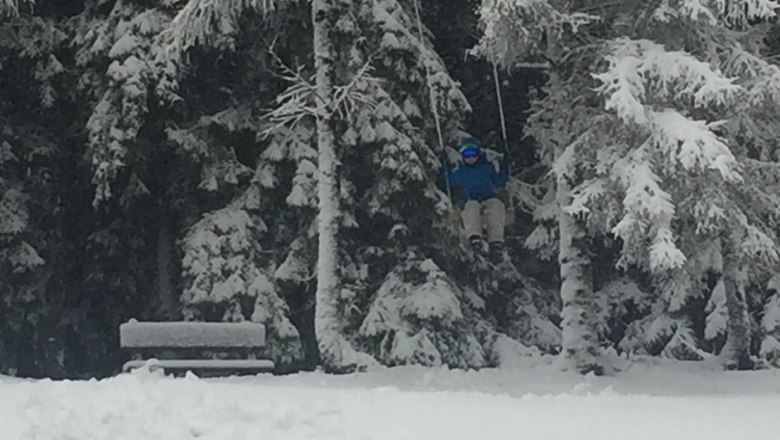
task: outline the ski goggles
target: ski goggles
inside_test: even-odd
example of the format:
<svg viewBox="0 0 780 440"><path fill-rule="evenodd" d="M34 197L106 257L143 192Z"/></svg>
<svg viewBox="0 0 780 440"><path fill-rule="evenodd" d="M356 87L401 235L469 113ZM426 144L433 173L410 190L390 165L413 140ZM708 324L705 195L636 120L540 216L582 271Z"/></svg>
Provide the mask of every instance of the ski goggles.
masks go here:
<svg viewBox="0 0 780 440"><path fill-rule="evenodd" d="M464 149L461 153L461 155L464 159L467 158L473 158L478 157L479 153L477 149L471 148L466 148L468 149Z"/></svg>

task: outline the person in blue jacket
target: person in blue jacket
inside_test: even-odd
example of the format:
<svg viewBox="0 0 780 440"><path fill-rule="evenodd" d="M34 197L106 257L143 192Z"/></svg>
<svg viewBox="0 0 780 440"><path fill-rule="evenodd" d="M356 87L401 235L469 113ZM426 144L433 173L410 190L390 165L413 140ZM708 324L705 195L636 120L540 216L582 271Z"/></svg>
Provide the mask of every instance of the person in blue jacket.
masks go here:
<svg viewBox="0 0 780 440"><path fill-rule="evenodd" d="M481 149L479 141L473 137L469 136L462 139L459 146L459 151L462 161L459 167L454 170L450 170L445 159L442 171L452 189L456 191L460 198L462 209L461 217L466 235L475 246L482 246L483 240L483 227L487 232L487 240L491 247L499 250L503 247L506 216L505 204L497 197L497 190L505 186L508 178L508 165L505 157L502 162L498 173L492 163L488 161Z"/></svg>

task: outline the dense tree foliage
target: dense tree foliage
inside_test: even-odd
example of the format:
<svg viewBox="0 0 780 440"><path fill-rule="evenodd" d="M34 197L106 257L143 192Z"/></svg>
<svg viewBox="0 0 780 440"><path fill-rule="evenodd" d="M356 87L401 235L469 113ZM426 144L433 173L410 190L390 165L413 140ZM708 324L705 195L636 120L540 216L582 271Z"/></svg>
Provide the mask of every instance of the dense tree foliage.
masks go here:
<svg viewBox="0 0 780 440"><path fill-rule="evenodd" d="M0 0L0 373L27 376L80 377L116 373L124 356L118 349L117 326L129 318L264 322L269 332L268 355L284 370L322 366L345 372L368 363L493 367L521 355L560 354L564 369L607 372L615 356L650 355L689 360L717 359L730 369L780 364L780 37L775 14L779 5L769 0L671 0L595 2L580 0L125 0L88 0L65 2ZM492 161L507 156L514 164L505 197L518 221L507 228L510 261L498 267L474 252L447 216L451 202L438 172L442 160L456 162L456 141L465 131L480 138ZM508 150L504 149L497 99L497 85L507 113Z"/></svg>

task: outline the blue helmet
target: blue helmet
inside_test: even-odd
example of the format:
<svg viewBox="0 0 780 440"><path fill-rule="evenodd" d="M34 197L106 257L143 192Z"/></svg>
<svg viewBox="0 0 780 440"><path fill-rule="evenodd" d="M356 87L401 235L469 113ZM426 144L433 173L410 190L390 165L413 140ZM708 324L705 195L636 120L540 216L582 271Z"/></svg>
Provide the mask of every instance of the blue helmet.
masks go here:
<svg viewBox="0 0 780 440"><path fill-rule="evenodd" d="M471 136L466 137L462 138L459 147L459 152L463 158L475 157L479 156L480 152L480 145L479 141L475 138Z"/></svg>

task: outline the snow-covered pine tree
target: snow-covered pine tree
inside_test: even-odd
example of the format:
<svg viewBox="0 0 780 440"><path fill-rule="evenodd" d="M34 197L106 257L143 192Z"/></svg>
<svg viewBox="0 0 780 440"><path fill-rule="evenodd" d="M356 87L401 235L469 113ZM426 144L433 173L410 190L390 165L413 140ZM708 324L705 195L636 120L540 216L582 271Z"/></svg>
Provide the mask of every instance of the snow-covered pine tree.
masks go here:
<svg viewBox="0 0 780 440"><path fill-rule="evenodd" d="M757 273L778 255L771 220L777 214L763 203L774 198L742 177L745 170L752 168L750 154L743 146L752 142L749 136L733 136L725 129L716 128L718 121L733 120L731 109L751 89L738 74L731 78L724 76L725 62L720 57L725 46L745 47L729 26L734 21L745 23L747 18L737 19L730 12L723 16L709 5L692 12L690 2L680 5L663 2L660 6L651 5L645 15L618 14L612 25L622 36L607 42L609 68L595 77L602 85L598 92L606 98L605 108L616 113L622 136L633 136L633 146L613 149L614 173L610 178L624 193L621 209L623 217L612 229L623 241L622 263L637 264L656 274L684 269L697 244L713 239L721 241L723 252L723 276L728 314L729 341L724 353L727 362L741 368L748 366L749 326L742 276L738 276L748 261L758 265ZM685 304L685 297L691 295L691 288L703 274L684 270L685 275L662 275L661 292L680 292L668 297L669 313ZM694 242L687 250L676 244L686 229L692 231ZM746 192L762 202L754 206L744 203ZM751 8L744 10L752 20L759 18Z"/></svg>
<svg viewBox="0 0 780 440"><path fill-rule="evenodd" d="M726 48L719 53L709 50L707 57L720 65L725 74L738 78L745 91L724 128L725 135L741 166L745 180L730 193L735 206L728 211L737 212L726 225L734 251L732 257L737 267L735 273L740 274L734 290L727 290L728 326L728 339L724 352L726 366L739 368L750 366L751 336L758 336L760 324L752 321L748 313L749 304L762 304L765 298L760 294L776 273L779 248L780 202L780 150L775 139L780 132L780 121L771 115L780 113L780 67L767 61L770 21L775 21L779 6L775 1L755 1L736 2L725 9L718 9L716 17L721 26L711 28L709 33L702 33L701 38L717 38L725 42Z"/></svg>
<svg viewBox="0 0 780 440"><path fill-rule="evenodd" d="M251 320L264 323L268 328L270 353L281 368L297 365L301 358L302 342L298 331L291 323L288 301L297 302L307 293L316 255L312 254L311 245L316 242L316 163L317 152L313 147L315 130L312 123L304 121L292 127L277 127L269 133L264 131L267 123L252 117L264 108L263 95L247 97L229 99L225 109L214 114L201 116L191 127L168 130L168 136L199 169L199 188L215 200L231 199L226 206L203 214L190 231L201 230L205 235L216 234L227 248L211 250L202 262L224 261L224 255L233 255L235 263L231 273L221 270L210 270L202 264L191 265L191 258L200 258L198 246L192 247L184 240L184 277L187 288L182 297L187 317L197 319ZM229 139L250 143L258 152L254 173L238 160ZM206 295L194 303L192 294L197 276L211 284L213 294ZM235 54L255 66L268 62L256 60L258 49L267 55L267 47L260 45ZM233 292L218 296L215 289L224 283L228 275L238 281ZM217 229L215 221L231 223L230 219L241 219L227 230ZM242 39L253 39L255 33L244 29ZM186 89L181 92L188 100L193 98Z"/></svg>
<svg viewBox="0 0 780 440"><path fill-rule="evenodd" d="M63 196L60 178L63 174L61 164L67 153L57 142L71 125L63 111L67 97L65 68L60 60L65 52L67 36L54 16L41 17L35 13L27 2L0 2L0 85L3 97L0 101L0 372L28 376L37 375L62 376L65 366L63 334L72 328L72 307L66 300L67 293L63 291L51 292L51 286L60 282L55 273L63 268L66 259L59 201Z"/></svg>
<svg viewBox="0 0 780 440"><path fill-rule="evenodd" d="M566 117L561 107L570 107L573 94L566 95L559 72L551 70L546 89L547 101L539 107L528 132L536 137L543 149L541 155L555 172L554 193L555 205L546 204L541 208L555 213L561 282L560 293L562 300L562 356L563 368L584 372L603 372L604 367L600 362L592 268L588 248L587 228L580 216L568 209L573 203L572 191L583 177L574 148L577 144L592 145L593 140L589 138L599 125L581 125L592 112ZM476 51L489 61L511 71L517 63L544 57L554 63L561 62L565 54L563 42L571 32L595 19L589 15L570 11L566 4L559 5L551 1L503 0L484 0L479 11L483 33ZM540 245L539 237L545 233L540 229L533 235L529 245ZM544 110L557 112L554 116ZM583 75L575 75L580 81Z"/></svg>
<svg viewBox="0 0 780 440"><path fill-rule="evenodd" d="M335 168L338 160L332 123L334 112L332 80L335 54L330 33L337 17L322 12L348 7L338 2L314 3L307 20L315 28L314 39L301 46L315 52L315 72L313 85L304 76L307 72L289 70L286 63L300 56L279 56L274 41L266 41L266 48L275 53L276 62L285 63L285 76L293 81L292 86L278 97L279 108L270 114L273 123L281 122L271 132L272 141L258 161L254 186L268 188L277 185L276 179L286 164L293 163L296 168L286 205L293 210L307 207L311 201L311 180L314 176L318 185L320 257L318 261L318 286L315 322L320 348L320 356L326 366L334 371L347 370L364 361L350 348L349 343L341 334L338 303L339 289L339 248L336 242L341 212L338 205L341 194ZM242 27L241 20L257 10L260 20L273 20L278 6L287 2L260 1L240 2L195 2L188 4L179 14L166 34L170 39L173 53L181 55L194 46L205 45L222 50L233 47L232 40ZM305 151L288 148L291 141L308 142L300 137L300 124L288 130L284 126L284 122L299 121L315 115L317 130L318 147L314 152L318 157L318 166L313 168L312 157ZM293 250L288 253L277 273L280 278L298 278L302 259L307 260L300 251L309 247L300 241L309 235L305 220L301 229L292 233L299 236ZM263 106L255 102L247 107L251 110L256 110ZM319 99L310 102L302 102L315 96ZM315 111L305 110L309 104ZM306 59L310 54L300 54Z"/></svg>
<svg viewBox="0 0 780 440"><path fill-rule="evenodd" d="M720 240L701 236L695 232L695 225L681 225L677 231L680 235L680 251L689 256L680 268L668 271L652 273L648 268L643 272L651 274L642 301L644 305L634 316L618 346L627 353L656 355L683 360L702 360L710 357L710 352L719 351L723 344L726 324L724 289L719 277L723 267ZM710 347L705 350L703 340L709 341Z"/></svg>
<svg viewBox="0 0 780 440"><path fill-rule="evenodd" d="M709 122L734 119L726 111L745 89L720 72L723 63L711 54L723 54L723 45L742 45L734 33L726 39L728 26L758 18L772 10L756 4L743 8L719 8L720 3L668 2L641 4L629 1L610 6L602 17L602 27L610 31L591 36L604 42L570 48L567 61L572 73L554 87L548 87L537 118L532 121L531 132L548 142L551 136L569 136L559 154L554 154L553 169L578 177L579 183L571 188L573 197L563 205L570 214L587 217L592 232L608 231L621 240L623 247L618 265L623 268L634 266L654 274L661 303L651 309L666 316L650 320L650 328L671 336L668 343L681 343L696 351L696 342L685 318L672 318L686 303L703 273L686 269L686 251L693 252L699 240L725 239L730 249L745 250L746 237L764 237L759 242L772 243L771 228L763 226L770 217L763 205L746 213L739 197L728 187L746 189L740 172L745 165L727 146L741 143ZM506 48L496 29L515 29L518 39L544 33L525 33L516 23L561 14L547 2L500 2L504 10L488 9L483 11L486 32L479 49L488 54L504 46L500 54L517 52ZM594 98L582 95L593 84L588 76L580 74L603 57L609 64L607 71L596 76L608 113L593 106ZM719 231L729 230L722 221L720 228L710 229L714 217L725 211L742 232L722 238ZM686 229L699 238L684 250L676 243ZM753 245L752 255L772 258L774 244L760 250ZM532 55L539 45L529 44L520 52ZM516 14L517 21L501 21L507 12ZM539 231L530 243L541 244L543 234ZM514 62L494 55L492 60L507 64ZM547 32L545 42L556 41L555 34ZM578 115L578 121L567 121L565 114ZM747 16L741 18L733 15L740 11ZM768 193L761 200L772 199ZM744 313L733 313L734 319ZM669 347L666 353L678 351Z"/></svg>
<svg viewBox="0 0 780 440"><path fill-rule="evenodd" d="M175 284L178 276L175 243L187 193L181 190L189 185L186 167L176 167L173 148L161 139L165 125L173 120L173 113L162 105L171 101L170 92L173 66L167 55L166 43L160 34L169 24L173 16L172 2L163 1L140 4L121 0L102 3L87 2L81 12L68 20L73 39L75 69L80 72L75 89L82 110L77 115L86 119L87 145L86 156L91 163L93 175L95 216L106 219L92 237L99 240L93 251L120 254L127 251L126 258L132 258L133 253L154 254L155 266L150 268L128 264L126 268L133 286L145 284L146 273L154 279L154 288L143 288L151 298L143 300L159 319L174 319L180 315ZM104 264L108 261L96 258L89 263L95 265L93 272L102 278ZM127 281L111 280L109 275L103 282L116 282L132 290ZM108 240L112 236L121 236L116 241ZM140 301L128 294L132 301ZM83 109L90 109L84 116Z"/></svg>
<svg viewBox="0 0 780 440"><path fill-rule="evenodd" d="M462 309L462 302L459 298L463 295L449 277L430 259L424 260L410 252L408 261L398 265L386 278L377 292L370 309L360 328L360 334L371 342L371 350L382 363L387 365L414 364L467 368L483 366L486 362L484 350L477 339Z"/></svg>
<svg viewBox="0 0 780 440"><path fill-rule="evenodd" d="M265 324L268 336L268 353L277 364L284 367L301 360L303 356L299 332L288 319L289 308L279 294L273 279L275 267L273 260L264 255L260 243L266 228L256 213L261 209L255 187L250 187L244 194L225 207L204 215L188 232L183 241L182 277L184 284L182 299L185 319L218 320L237 322L248 320Z"/></svg>
<svg viewBox="0 0 780 440"><path fill-rule="evenodd" d="M48 313L43 300L45 296L45 276L41 269L46 262L39 253L38 241L42 238L31 224L30 211L30 196L27 191L25 179L21 178L14 171L19 161L18 153L21 149L12 147L9 137L10 131L8 127L0 126L0 174L0 248L0 300L3 306L0 315L3 321L2 338L0 338L0 371L13 374L21 367L22 371L29 374L30 370L19 364L19 357L24 357L25 343L37 346L39 342L36 327Z"/></svg>
<svg viewBox="0 0 780 440"><path fill-rule="evenodd" d="M433 134L432 116L422 113L431 106L423 97L428 97L425 73L426 64L432 70L441 113L447 130L467 106L455 83L446 73L440 60L430 49L430 41L421 41L412 29L414 21L401 4L395 1L353 3L354 19L348 17L340 19L333 31L333 39L338 45L334 91L339 127L334 131L338 138L339 180L339 264L340 293L336 309L339 313L340 331L351 338L366 339L365 335L355 334L364 318L363 307L379 307L378 298L369 287L397 268L400 272L414 252L430 255L433 248L416 240L430 233L433 219L440 217L446 205L432 178L438 165L434 151L420 134L419 126L428 127ZM302 92L313 86L298 74L297 85L290 89L289 99L274 115L287 116L293 120L296 109L305 108L307 96ZM443 356L455 366L458 356L465 356L460 344ZM295 180L310 181L299 173ZM453 333L449 328L440 331Z"/></svg>
<svg viewBox="0 0 780 440"><path fill-rule="evenodd" d="M106 303L108 309L123 312L105 314L106 326L115 327L124 314L136 316L150 314L156 319L177 319L180 315L177 287L179 263L176 252L176 238L190 193L183 189L191 185L187 167L179 167L172 147L163 139L164 128L173 118L173 113L162 105L170 101L166 87L171 78L166 46L160 34L169 24L173 14L170 1L140 3L118 1L103 3L86 2L82 10L67 21L72 37L74 69L79 72L74 93L79 103L77 117L86 127L87 160L91 163L94 211L90 214L96 221L90 225L94 230L85 238L90 247L85 263L94 277L84 291L98 290L124 292L111 297L119 304ZM115 264L113 259L126 261L123 271L105 270Z"/></svg>
<svg viewBox="0 0 780 440"><path fill-rule="evenodd" d="M95 197L93 202L97 206L111 199L114 191L123 194L121 187L112 189L121 173L133 173L135 165L142 164L146 158L139 148L139 134L146 124L153 91L163 73L161 65L156 62L166 48L158 36L172 18L163 8L162 2L153 2L150 7L123 0L116 0L105 17L104 9L93 4L73 20L72 25L76 35L72 43L77 47L76 65L85 72L79 80L79 89L84 95L84 99L94 106L86 126L89 140L89 153L94 172Z"/></svg>
<svg viewBox="0 0 780 440"><path fill-rule="evenodd" d="M453 366L482 367L486 360L476 332L481 325L475 312L484 305L473 293L474 285L458 287L456 279L445 276L441 267L427 258L436 257L441 261L462 260L461 249L438 249L430 240L431 234L448 234L443 221L447 203L443 193L436 188L438 136L432 106L436 106L445 143L449 144L468 105L457 84L447 72L442 61L434 51L426 29L418 26L413 2L384 1L362 2L358 7L361 31L356 35L350 63L355 70L368 61L373 68L372 75L380 80L367 82L363 88L373 105L356 108L343 140L352 147L347 154L351 166L344 170L365 195L360 202L361 228L375 250L360 260L370 269L370 281L381 285L378 291L363 288L361 297L368 299L368 310L360 326L359 337L382 363L443 363ZM405 295L395 295L401 291L414 295L425 292L430 303L455 304L462 319L447 319L425 328L432 340L451 343L424 344L416 350L390 355L387 350L421 331L417 323L432 319L425 310L402 305ZM412 269L410 261L435 267L444 284L453 285L451 289L421 289L419 270ZM388 308L397 311L403 308L405 314L385 313ZM372 170L368 180L364 170ZM379 317L384 323L376 326Z"/></svg>
<svg viewBox="0 0 780 440"><path fill-rule="evenodd" d="M668 354L678 353L684 356L696 351L696 345L686 319L677 317L691 291L691 284L682 251L676 246L672 223L675 213L671 194L662 188L662 182L672 182L669 186L681 185L679 171L675 173L676 162L659 167L658 163L668 163L668 155L657 156L678 122L674 112L666 110L659 112L657 122L647 131L634 131L623 126L610 115L597 110L591 123L599 123L601 131L611 136L600 139L589 152L580 147L580 153L589 158L591 177L574 189L575 196L572 205L577 212L592 215L600 227L606 229L620 239L622 246L618 267L624 269L634 266L652 274L660 303L652 307L653 312L663 310L672 315L641 321L648 325L643 332L647 341L664 340L666 346L661 352ZM625 56L618 62L610 61L611 65L627 63L613 69L621 74L608 78L601 75L595 76L603 84L616 85L632 81L627 78L653 77L647 83L631 86L633 90L640 90L642 98L649 98L658 86L655 77L661 77L660 82L667 85L680 81L687 84L679 87L699 90L709 80L716 86L718 77L695 82L697 77L689 73L665 79L663 73L643 71L637 74L632 73L627 60L632 55ZM662 62L636 61L640 65L657 64L657 71L674 63L689 64L679 70L689 72L700 66L695 60L683 56L678 59L668 58ZM608 96L606 108L628 109L627 100L614 99L615 95ZM627 14L617 13L612 23L619 31ZM675 105L674 97L667 103L662 91L656 108ZM627 41L619 39L605 42L607 47ZM638 104L635 111L642 112L643 104ZM654 44L645 39L636 44ZM700 77L710 71L705 66ZM570 157L578 157L573 149ZM634 329L629 335L637 335Z"/></svg>
<svg viewBox="0 0 780 440"><path fill-rule="evenodd" d="M749 365L750 323L747 317L747 283L761 284L761 279L766 279L768 267L777 256L777 247L774 232L777 216L777 195L772 189L777 187L777 164L772 165L773 155L765 140L766 132L778 129L763 122L763 112L776 110L777 71L760 58L761 29L745 29L748 22L757 23L773 15L772 8L763 7L770 2L748 2L737 8L720 8L715 4L696 11L690 10L688 5L676 11L662 7L655 11L655 18L664 23L672 23L685 32L686 50L719 68L739 85L738 96L731 108L704 103L701 92L693 105L713 120L727 120L719 134L730 151L720 156L720 163L736 162L744 178L729 184L717 179L714 186L711 177L691 176L704 181L687 187L700 188L700 192L691 192L679 202L682 212L689 214L699 236L714 235L721 240L724 249L722 274L725 285L725 301L728 319L728 339L723 355L727 364L742 368ZM707 82L705 89L713 88L714 82ZM748 274L742 271L749 267Z"/></svg>
<svg viewBox="0 0 780 440"><path fill-rule="evenodd" d="M258 116L281 89L273 71L282 60L277 53L288 49L293 59L301 38L290 38L278 44L264 36L290 32L306 18L283 6L288 2L206 2L192 1L182 8L161 36L166 45L170 76L161 97L185 104L189 114L186 120L166 130L166 134L181 156L197 170L196 183L208 202L189 209L205 210L190 228L184 242L183 275L186 286L182 298L187 319L251 320L264 323L268 331L270 354L282 369L297 363L303 358L301 335L290 320L289 283L307 282L310 269L305 253L312 217L301 214L303 221L294 221L293 210L307 208L316 197L311 190L316 181L315 151L312 147L313 127L301 124L292 129L280 126L268 133L269 124ZM201 83L225 83L229 85L208 90L201 89ZM290 182L285 180L289 172L295 173ZM305 285L296 284L293 290L305 289ZM213 237L211 244L199 238ZM246 165L254 161L254 172ZM229 268L220 267L230 261Z"/></svg>

